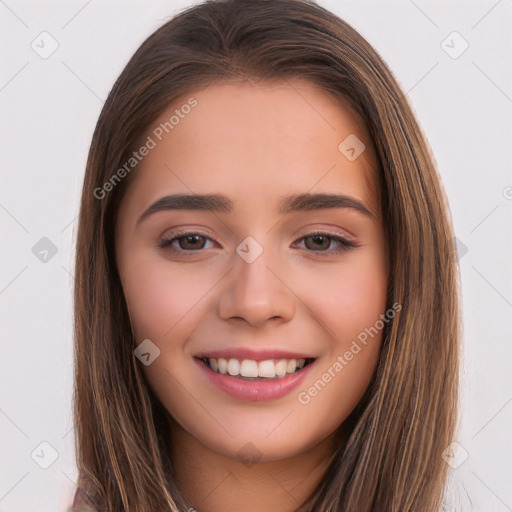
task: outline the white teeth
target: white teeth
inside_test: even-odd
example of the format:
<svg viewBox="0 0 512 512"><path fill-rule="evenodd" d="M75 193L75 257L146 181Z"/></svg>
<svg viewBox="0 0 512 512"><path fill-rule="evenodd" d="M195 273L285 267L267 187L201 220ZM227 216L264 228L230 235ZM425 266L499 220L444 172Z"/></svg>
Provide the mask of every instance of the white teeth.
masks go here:
<svg viewBox="0 0 512 512"><path fill-rule="evenodd" d="M286 373L293 373L296 371L297 367L297 361L294 359L292 359L288 361L287 360Z"/></svg>
<svg viewBox="0 0 512 512"><path fill-rule="evenodd" d="M267 361L262 361L258 363L258 371L259 377L275 378L275 366L272 360L265 360Z"/></svg>
<svg viewBox="0 0 512 512"><path fill-rule="evenodd" d="M211 369L222 374L228 374L232 376L239 376L247 378L281 378L288 374L294 373L305 366L306 359L282 359L276 360L272 359L260 361L246 359L240 360L232 358L228 359L222 358L208 358L208 364Z"/></svg>
<svg viewBox="0 0 512 512"><path fill-rule="evenodd" d="M209 359L210 367L211 365L213 370L213 368L212 361L216 361L218 365L218 371L222 374L227 374L228 364L227 360L223 358L219 358L218 360L211 358Z"/></svg>
<svg viewBox="0 0 512 512"><path fill-rule="evenodd" d="M275 366L276 371L276 375L279 377L282 377L286 375L287 363L287 361L285 360L279 360L277 364Z"/></svg>
<svg viewBox="0 0 512 512"><path fill-rule="evenodd" d="M228 365L228 373L233 376L239 375L240 371L240 364L238 360L233 358L229 360Z"/></svg>
<svg viewBox="0 0 512 512"><path fill-rule="evenodd" d="M250 360L244 359L241 364L240 369L240 375L244 377L249 377L254 378L258 377L258 365L256 361L254 360Z"/></svg>

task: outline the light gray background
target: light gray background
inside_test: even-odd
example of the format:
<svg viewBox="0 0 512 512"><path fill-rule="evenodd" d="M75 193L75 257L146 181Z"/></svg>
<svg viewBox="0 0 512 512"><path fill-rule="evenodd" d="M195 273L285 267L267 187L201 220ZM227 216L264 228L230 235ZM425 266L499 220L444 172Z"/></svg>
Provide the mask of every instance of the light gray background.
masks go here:
<svg viewBox="0 0 512 512"><path fill-rule="evenodd" d="M1 358L0 383L0 512L63 511L68 504L76 480L71 411L72 373L72 280L76 219L87 152L98 115L109 90L129 58L148 35L191 1L107 1L28 2L0 0L0 97L1 119L0 150L1 162L0 219L3 240L0 255ZM454 468L453 496L466 493L464 504L450 510L512 511L512 444L510 437L512 422L511 330L512 308L511 243L512 201L511 145L512 95L512 0L441 2L403 0L394 2L322 0L318 2L344 18L374 46L388 64L408 96L432 147L450 202L459 249L464 312L465 342L461 428L456 440L461 446L452 460ZM57 247L57 253L43 262L31 250L45 236ZM58 49L45 60L31 48L32 41L48 49L51 40L40 41L45 30L58 42ZM456 59L444 50L458 53L464 41L449 34L456 30L470 46ZM39 466L52 462L52 449L39 443L48 442L59 456L46 470Z"/></svg>

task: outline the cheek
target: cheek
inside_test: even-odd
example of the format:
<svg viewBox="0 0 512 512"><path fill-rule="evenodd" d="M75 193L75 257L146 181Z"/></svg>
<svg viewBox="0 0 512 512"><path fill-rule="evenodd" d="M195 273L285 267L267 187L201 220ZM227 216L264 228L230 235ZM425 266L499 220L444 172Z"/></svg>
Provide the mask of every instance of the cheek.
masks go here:
<svg viewBox="0 0 512 512"><path fill-rule="evenodd" d="M316 292L316 300L311 305L314 313L321 321L330 341L323 355L318 361L318 368L304 384L298 392L297 399L307 413L308 421L311 429L321 436L331 432L347 418L362 398L378 363L382 338L382 328L381 315L385 313L386 303L387 277L384 271L377 264L373 266L355 265L330 273L330 278L323 281L322 293Z"/></svg>
<svg viewBox="0 0 512 512"><path fill-rule="evenodd" d="M162 259L158 260L141 257L133 257L132 272L129 268L123 275L123 286L137 340L152 336L162 341L186 318L192 317L194 312L211 287L204 276L193 274L173 264L172 272L169 263Z"/></svg>
<svg viewBox="0 0 512 512"><path fill-rule="evenodd" d="M387 277L386 270L383 264L370 253L354 259L345 265L329 266L322 270L317 271L314 277L310 274L305 282L310 283L310 291L304 294L313 299L309 305L323 322L324 326L329 329L329 334L342 345L375 323L385 311L387 295Z"/></svg>
<svg viewBox="0 0 512 512"><path fill-rule="evenodd" d="M387 286L387 269L384 261L378 257L378 252L362 251L355 257L347 260L344 265L333 266L327 265L321 271L319 266L314 276L308 275L309 290L304 291L304 296L310 296L308 305L313 313L318 318L330 341L319 363L319 368L302 389L303 395L298 399L300 403L309 405L316 415L321 415L326 403L333 414L328 421L331 426L344 420L357 404L363 395L374 372L379 358L383 327L381 316L386 313Z"/></svg>

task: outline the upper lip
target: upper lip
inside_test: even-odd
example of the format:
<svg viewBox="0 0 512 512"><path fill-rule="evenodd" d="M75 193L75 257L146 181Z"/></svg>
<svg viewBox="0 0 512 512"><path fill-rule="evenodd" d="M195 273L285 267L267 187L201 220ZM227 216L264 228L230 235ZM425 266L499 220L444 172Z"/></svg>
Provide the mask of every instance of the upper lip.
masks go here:
<svg viewBox="0 0 512 512"><path fill-rule="evenodd" d="M232 358L241 360L246 359L261 361L272 359L314 359L314 357L300 352L291 352L286 350L274 348L258 349L239 347L235 347L231 348L202 352L193 356L199 358L223 358L228 359Z"/></svg>

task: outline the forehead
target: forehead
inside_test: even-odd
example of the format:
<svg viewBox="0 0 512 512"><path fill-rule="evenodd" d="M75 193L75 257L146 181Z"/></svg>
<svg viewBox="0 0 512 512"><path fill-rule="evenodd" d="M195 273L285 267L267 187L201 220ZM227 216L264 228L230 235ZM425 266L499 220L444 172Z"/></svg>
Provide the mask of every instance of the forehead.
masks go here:
<svg viewBox="0 0 512 512"><path fill-rule="evenodd" d="M256 197L263 198L260 207L267 209L281 197L294 193L335 191L339 193L349 193L378 211L377 164L373 145L363 120L349 105L311 83L301 80L258 83L232 82L211 85L183 96L172 103L145 132L142 141L153 140L152 148L140 162L131 180L125 198L138 210L167 193L222 193L234 199L234 211L240 211ZM347 157L346 148L355 143L365 148L354 161Z"/></svg>

